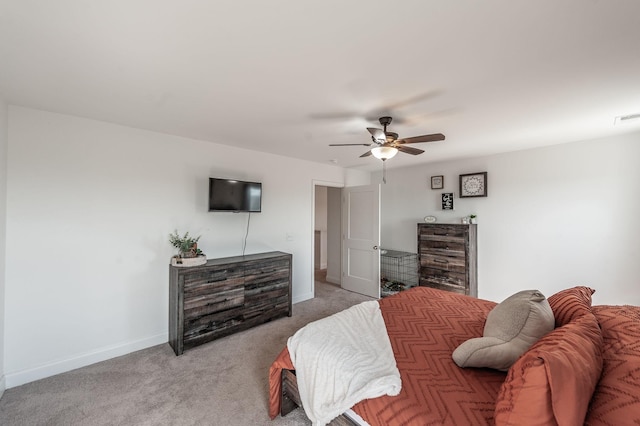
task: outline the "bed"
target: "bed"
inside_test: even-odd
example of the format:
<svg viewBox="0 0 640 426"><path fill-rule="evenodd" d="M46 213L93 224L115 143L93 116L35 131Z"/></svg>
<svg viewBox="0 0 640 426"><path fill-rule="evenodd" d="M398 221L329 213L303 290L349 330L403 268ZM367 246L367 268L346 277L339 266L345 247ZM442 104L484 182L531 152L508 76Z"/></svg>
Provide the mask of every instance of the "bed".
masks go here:
<svg viewBox="0 0 640 426"><path fill-rule="evenodd" d="M640 385L636 385L640 367L640 307L591 307L592 290L586 287L576 287L562 291L548 298L555 317L556 328L537 342L506 372L485 368L459 368L452 359L452 352L462 343L471 338L481 336L487 315L497 304L493 302L426 287L417 287L380 300L379 304L402 382L402 388L397 396L383 396L358 402L350 410L371 426L381 425L544 424L640 424ZM269 414L272 418L286 413L299 405L294 368L286 346L271 366L269 374L270 389ZM330 424L355 424L344 415ZM624 337L632 348L625 351L620 342ZM612 371L610 380L600 374ZM607 324L617 328L607 330Z"/></svg>

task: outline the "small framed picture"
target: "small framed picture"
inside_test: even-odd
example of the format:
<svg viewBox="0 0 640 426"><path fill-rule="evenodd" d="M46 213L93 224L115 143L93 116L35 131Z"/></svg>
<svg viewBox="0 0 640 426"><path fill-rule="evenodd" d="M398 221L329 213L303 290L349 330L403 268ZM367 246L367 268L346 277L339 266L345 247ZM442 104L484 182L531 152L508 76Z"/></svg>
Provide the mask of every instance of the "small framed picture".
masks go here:
<svg viewBox="0 0 640 426"><path fill-rule="evenodd" d="M444 179L442 175L438 176L431 176L431 189L443 189L444 185Z"/></svg>
<svg viewBox="0 0 640 426"><path fill-rule="evenodd" d="M442 210L453 210L454 208L454 194L452 193L442 193Z"/></svg>
<svg viewBox="0 0 640 426"><path fill-rule="evenodd" d="M459 180L460 198L471 197L487 197L488 192L487 191L487 172L477 172L479 173L464 174L459 176Z"/></svg>

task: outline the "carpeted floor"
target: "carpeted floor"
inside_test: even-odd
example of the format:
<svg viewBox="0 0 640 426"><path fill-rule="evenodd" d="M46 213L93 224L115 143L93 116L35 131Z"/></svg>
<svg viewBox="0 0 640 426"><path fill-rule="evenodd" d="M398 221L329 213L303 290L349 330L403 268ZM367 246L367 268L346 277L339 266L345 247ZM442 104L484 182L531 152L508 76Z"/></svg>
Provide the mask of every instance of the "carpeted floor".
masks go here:
<svg viewBox="0 0 640 426"><path fill-rule="evenodd" d="M0 425L6 425L235 425L310 425L301 408L284 417L271 421L268 416L268 370L271 363L286 344L287 338L308 322L327 316L370 298L343 290L337 286L323 282L321 273L316 276L316 298L293 305L293 317L280 319L201 346L176 357L168 343L7 390L0 401Z"/></svg>

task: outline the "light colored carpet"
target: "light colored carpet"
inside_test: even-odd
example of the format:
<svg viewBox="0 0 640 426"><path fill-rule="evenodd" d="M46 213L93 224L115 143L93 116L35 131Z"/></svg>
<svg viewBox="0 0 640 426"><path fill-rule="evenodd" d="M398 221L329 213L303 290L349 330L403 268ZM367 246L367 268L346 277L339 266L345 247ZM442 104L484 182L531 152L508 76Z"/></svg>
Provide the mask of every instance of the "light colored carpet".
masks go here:
<svg viewBox="0 0 640 426"><path fill-rule="evenodd" d="M293 305L293 316L276 320L243 332L214 341L186 352L177 358L168 344L160 345L52 377L7 390L0 401L0 425L6 425L269 425L274 426L310 424L301 408L282 418L271 421L268 416L268 370L271 363L286 344L287 338L308 322L327 316L370 298L343 290L334 285L316 281L316 298Z"/></svg>

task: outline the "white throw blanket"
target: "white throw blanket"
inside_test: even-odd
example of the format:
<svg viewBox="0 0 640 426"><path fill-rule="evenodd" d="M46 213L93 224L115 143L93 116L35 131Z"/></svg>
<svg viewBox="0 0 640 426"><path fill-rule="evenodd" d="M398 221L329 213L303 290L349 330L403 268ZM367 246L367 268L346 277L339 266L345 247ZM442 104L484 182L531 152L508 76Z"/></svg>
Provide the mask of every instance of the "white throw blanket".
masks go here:
<svg viewBox="0 0 640 426"><path fill-rule="evenodd" d="M326 318L308 324L290 337L287 344L291 359L296 371L300 399L306 414L314 425L323 426L361 400L386 395L397 396L401 389L401 381L382 315L377 301L367 301Z"/></svg>

